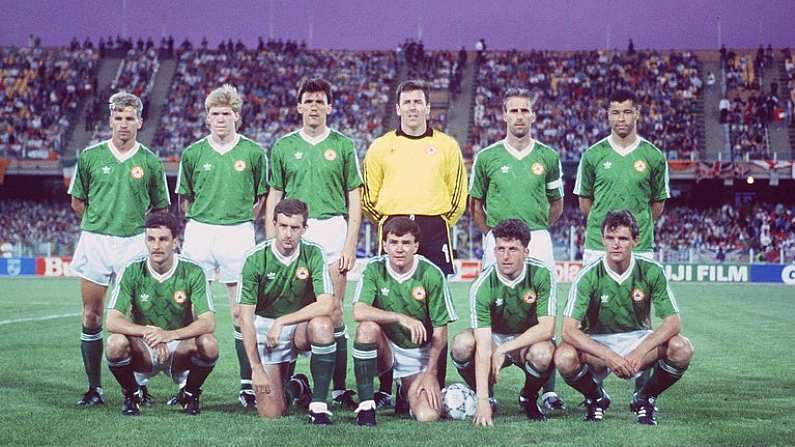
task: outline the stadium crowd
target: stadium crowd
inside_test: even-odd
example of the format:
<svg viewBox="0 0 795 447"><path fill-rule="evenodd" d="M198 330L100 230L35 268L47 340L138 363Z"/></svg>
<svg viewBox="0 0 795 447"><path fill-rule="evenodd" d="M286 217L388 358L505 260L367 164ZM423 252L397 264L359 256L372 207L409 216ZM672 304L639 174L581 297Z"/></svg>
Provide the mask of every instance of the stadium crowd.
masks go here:
<svg viewBox="0 0 795 447"><path fill-rule="evenodd" d="M36 45L24 48L10 47L0 48L0 152L0 156L37 159L58 158L63 151L69 129L73 126L80 97L96 91L96 71L98 55L93 49L80 47L72 49L54 48L42 48Z"/></svg>
<svg viewBox="0 0 795 447"><path fill-rule="evenodd" d="M562 160L577 160L586 148L609 133L606 113L608 92L620 87L628 87L638 95L641 108L639 133L663 150L669 159L690 159L697 154L699 143L699 99L703 84L699 72L699 60L690 51L674 51L664 54L657 51L637 51L633 50L624 52L596 51L587 52L509 51L487 51L482 54L474 100L473 119L468 148L475 152L502 138L504 131L502 120L502 92L511 87L530 87L537 92L535 132L538 138L558 150Z"/></svg>
<svg viewBox="0 0 795 447"><path fill-rule="evenodd" d="M764 69L772 64L772 60L768 61L760 46L760 51L754 58L749 54L739 54L734 51L722 52L722 63L726 85L725 99L720 106L720 124L728 124L732 155L735 160L768 158L769 152L769 144L767 136L767 124L770 120L772 113L769 106L770 96L765 96L761 80L764 75Z"/></svg>
<svg viewBox="0 0 795 447"><path fill-rule="evenodd" d="M51 254L62 255L71 255L78 239L80 230L80 220L66 201L43 201L2 199L0 203L0 245L9 244L16 247L19 251L12 254L33 255Z"/></svg>
<svg viewBox="0 0 795 447"><path fill-rule="evenodd" d="M299 118L295 110L297 86L302 79L313 76L323 76L335 85L334 110L329 121L331 126L351 137L360 153L364 151L373 136L382 134L385 130L383 120L391 89L396 76L396 64L393 52L363 52L336 50L309 50L295 43L268 42L255 51L233 46L230 52L231 42L218 50L201 49L181 51L175 76L153 145L161 151L161 156L174 157L185 147L206 134L203 100L208 92L222 83L230 83L238 87L245 101L240 132L269 148L279 136L298 128Z"/></svg>

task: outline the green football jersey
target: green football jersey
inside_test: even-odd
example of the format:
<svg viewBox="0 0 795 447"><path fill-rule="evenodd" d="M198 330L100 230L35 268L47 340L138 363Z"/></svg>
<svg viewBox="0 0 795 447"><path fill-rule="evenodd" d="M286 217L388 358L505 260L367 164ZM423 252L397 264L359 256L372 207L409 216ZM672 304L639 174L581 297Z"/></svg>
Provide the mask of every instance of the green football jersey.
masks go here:
<svg viewBox="0 0 795 447"><path fill-rule="evenodd" d="M482 272L469 289L471 328L491 328L494 333L517 335L538 324L538 317L556 316L556 283L554 274L539 260L527 258L525 266L520 275L511 281L499 273L498 269L493 265Z"/></svg>
<svg viewBox="0 0 795 447"><path fill-rule="evenodd" d="M396 323L388 324L383 327L386 336L394 343L403 348L414 348L430 344L434 327L442 327L458 319L444 275L441 270L428 260L420 255L415 255L414 266L404 274L395 273L390 266L387 256L380 256L371 259L366 266L354 294L353 303L361 302L383 310L403 314L421 321L425 327L428 337L422 345L412 343L410 331Z"/></svg>
<svg viewBox="0 0 795 447"><path fill-rule="evenodd" d="M276 141L271 152L272 175L270 181L270 187L284 192L284 197L300 200L308 204L310 218L324 219L347 214L347 192L363 185L357 154L352 141L341 133L328 129L327 135L318 137L313 143L299 130L290 133Z"/></svg>
<svg viewBox="0 0 795 447"><path fill-rule="evenodd" d="M623 275L619 275L608 268L606 261L603 257L583 268L572 285L563 315L580 321L584 332L591 334L608 334L628 332L645 329L651 329L651 308L654 307L655 315L662 319L679 312L678 305L665 276L663 267L659 264L633 255L628 269Z"/></svg>
<svg viewBox="0 0 795 447"><path fill-rule="evenodd" d="M233 148L223 153L214 148L208 136L190 145L182 154L176 188L178 194L191 198L192 203L186 217L206 224L223 225L233 225L254 220L253 206L257 199L267 193L267 180L268 170L266 154L259 144L239 134L238 140Z"/></svg>
<svg viewBox="0 0 795 447"><path fill-rule="evenodd" d="M112 236L125 237L138 235L144 231L145 215L149 209L169 208L170 202L164 169L158 156L139 143L125 154L119 154L109 140L84 149L79 155L77 165L67 193L76 198L86 202L86 208L81 221L81 230Z"/></svg>
<svg viewBox="0 0 795 447"><path fill-rule="evenodd" d="M663 201L670 198L668 165L664 154L651 143L639 136L634 147L624 150L625 156L618 152L618 147L613 145L610 136L595 144L584 152L579 164L574 191L575 195L594 199L587 220L585 249L604 250L601 238L601 224L609 211L619 209L627 209L631 211L638 222L640 233L636 251L644 252L653 250L653 228L654 224L651 213L651 202Z"/></svg>
<svg viewBox="0 0 795 447"><path fill-rule="evenodd" d="M275 318L292 313L316 301L317 296L323 294L333 295L333 288L322 248L313 243L303 240L291 256L285 257L276 249L275 240L268 240L258 245L247 253L238 287L237 300L238 304L256 305L255 314L267 318Z"/></svg>
<svg viewBox="0 0 795 447"><path fill-rule="evenodd" d="M153 325L165 330L172 330L185 327L192 323L196 317L206 312L215 312L211 292L211 287L201 266L181 256L176 256L172 268L164 274L160 275L149 266L149 256L144 256L131 261L123 270L112 293L108 308L117 310L129 316L134 323L141 325Z"/></svg>
<svg viewBox="0 0 795 447"><path fill-rule="evenodd" d="M484 202L488 226L493 227L501 221L512 218L519 219L527 224L531 230L548 229L549 203L563 197L562 169L560 159L555 151L540 142L534 141L532 149L521 156L503 140L478 152L473 161L469 195Z"/></svg>

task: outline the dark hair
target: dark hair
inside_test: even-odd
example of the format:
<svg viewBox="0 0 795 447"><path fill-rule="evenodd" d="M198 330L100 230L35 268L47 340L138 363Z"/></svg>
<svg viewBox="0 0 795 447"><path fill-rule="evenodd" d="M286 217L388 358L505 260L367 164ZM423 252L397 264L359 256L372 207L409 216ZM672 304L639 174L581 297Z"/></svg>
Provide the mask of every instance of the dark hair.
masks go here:
<svg viewBox="0 0 795 447"><path fill-rule="evenodd" d="M535 98L533 94L528 89L524 88L510 88L504 92L503 97L503 106L504 110L506 109L508 100L511 98L515 97L526 98L530 100L531 108L535 102Z"/></svg>
<svg viewBox="0 0 795 447"><path fill-rule="evenodd" d="M632 213L626 209L621 209L617 210L612 210L608 212L601 226L601 234L604 235L606 231L613 231L620 227L625 227L629 228L633 239L637 239L639 235L639 229L637 221Z"/></svg>
<svg viewBox="0 0 795 447"><path fill-rule="evenodd" d="M396 103L399 104L400 102L400 97L403 92L416 91L422 91L425 97L426 104L430 104L430 90L427 83L423 81L419 80L407 80L400 83L397 88L396 97Z"/></svg>
<svg viewBox="0 0 795 447"><path fill-rule="evenodd" d="M415 237L415 241L419 241L421 234L420 226L413 220L402 216L400 217L394 217L387 220L382 229L382 240L386 241L388 235L392 234L398 237L403 236L407 234L411 234Z"/></svg>
<svg viewBox="0 0 795 447"><path fill-rule="evenodd" d="M517 219L508 219L498 223L493 229L492 232L495 239L499 238L507 240L519 240L525 248L527 247L531 238L531 234L527 225L523 222Z"/></svg>
<svg viewBox="0 0 795 447"><path fill-rule="evenodd" d="M153 228L166 227L171 231L172 237L176 239L180 233L180 221L174 216L167 212L153 212L148 214L145 220L145 229Z"/></svg>
<svg viewBox="0 0 795 447"><path fill-rule="evenodd" d="M627 101L632 101L633 106L637 106L637 98L634 92L625 89L621 89L613 92L610 97L609 104L614 102L619 103Z"/></svg>
<svg viewBox="0 0 795 447"><path fill-rule="evenodd" d="M326 80L318 77L319 78L312 78L303 80L299 86L297 97L299 105L302 101L302 97L304 93L315 93L320 92L325 93L328 104L332 104L333 100L332 87L330 83Z"/></svg>
<svg viewBox="0 0 795 447"><path fill-rule="evenodd" d="M306 227L308 219L308 207L306 203L296 199L284 199L277 204L274 210L274 223L276 221L278 214L282 214L287 217L291 217L295 215L299 215L303 216L303 226Z"/></svg>

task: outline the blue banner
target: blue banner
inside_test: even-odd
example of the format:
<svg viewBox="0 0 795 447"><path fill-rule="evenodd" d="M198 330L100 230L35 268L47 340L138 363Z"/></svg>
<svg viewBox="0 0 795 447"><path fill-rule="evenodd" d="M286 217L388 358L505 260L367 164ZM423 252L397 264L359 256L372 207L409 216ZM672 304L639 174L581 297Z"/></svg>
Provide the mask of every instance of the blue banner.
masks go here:
<svg viewBox="0 0 795 447"><path fill-rule="evenodd" d="M25 257L21 258L0 258L0 276L32 276L37 274L36 263L38 258L32 257Z"/></svg>
<svg viewBox="0 0 795 447"><path fill-rule="evenodd" d="M750 276L751 282L758 283L784 283L790 285L795 285L795 264L784 265L776 264L765 265L762 264L758 265L751 265Z"/></svg>

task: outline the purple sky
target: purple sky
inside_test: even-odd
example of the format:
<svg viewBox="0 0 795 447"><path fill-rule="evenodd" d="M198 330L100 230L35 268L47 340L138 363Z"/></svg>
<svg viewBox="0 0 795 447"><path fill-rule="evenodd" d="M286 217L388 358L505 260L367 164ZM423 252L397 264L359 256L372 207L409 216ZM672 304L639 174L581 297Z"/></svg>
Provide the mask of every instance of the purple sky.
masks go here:
<svg viewBox="0 0 795 447"><path fill-rule="evenodd" d="M755 48L760 43L772 43L774 47L795 46L795 3L791 0L735 0L719 1L697 0L650 1L646 0L548 0L482 1L428 0L372 0L218 0L213 2L182 0L2 0L3 13L0 17L0 45L24 45L30 32L40 35L45 46L65 45L73 36L97 38L126 31L129 36L151 36L159 40L161 35L172 33L179 40L187 36L197 42L206 35L214 47L221 38L240 38L248 45L255 43L258 35L305 40L314 48L341 48L364 49L392 48L407 37L416 37L420 32L427 48L471 48L476 39L484 36L490 48L588 49L625 46L631 36L638 48L676 48L713 49L718 47L718 16L723 41L728 47Z"/></svg>

